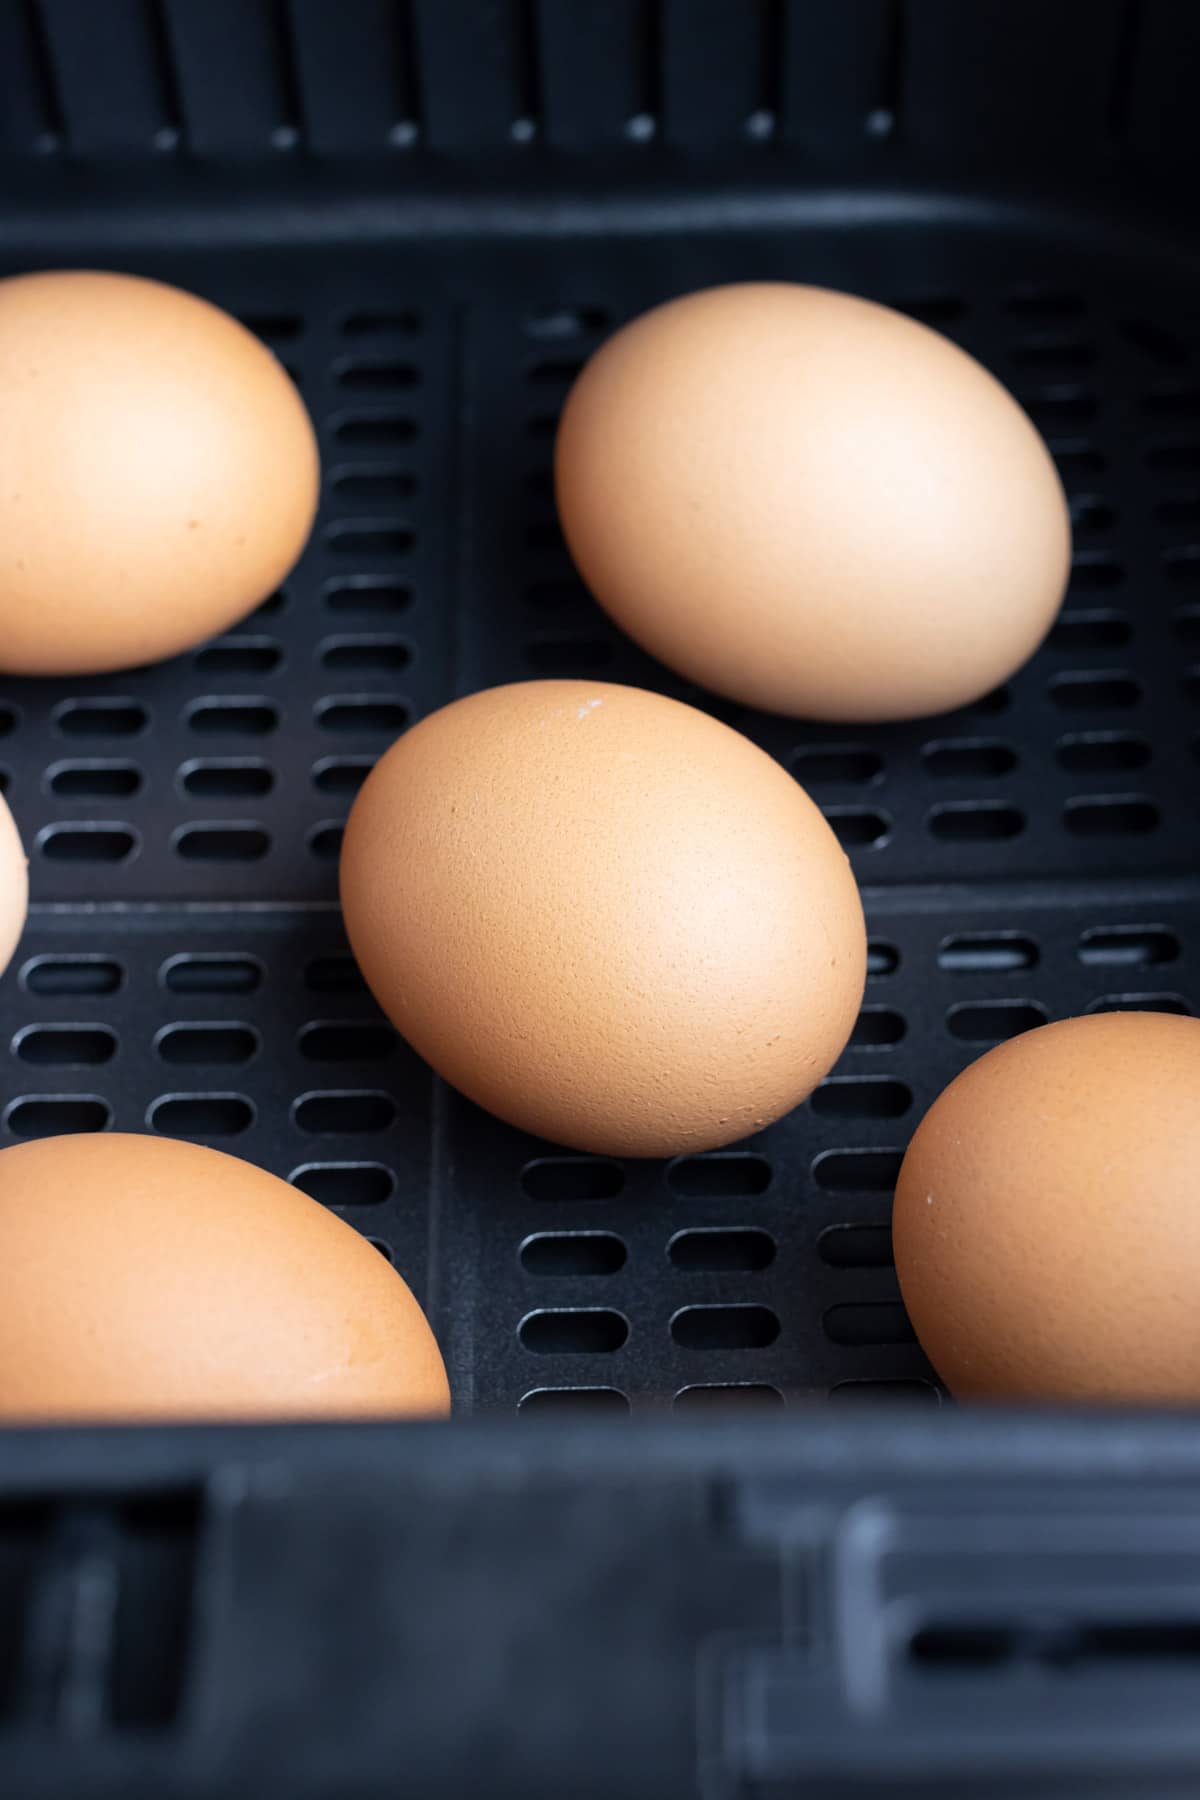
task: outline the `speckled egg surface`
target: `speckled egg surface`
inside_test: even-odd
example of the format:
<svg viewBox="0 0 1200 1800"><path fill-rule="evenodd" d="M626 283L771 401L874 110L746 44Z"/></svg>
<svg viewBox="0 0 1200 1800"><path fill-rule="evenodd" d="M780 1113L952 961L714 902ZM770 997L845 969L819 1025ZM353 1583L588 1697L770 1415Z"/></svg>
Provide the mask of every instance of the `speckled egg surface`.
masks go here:
<svg viewBox="0 0 1200 1800"><path fill-rule="evenodd" d="M662 662L718 693L770 711L823 720L892 720L934 714L974 701L1002 682L1031 655L1055 619L1070 568L1071 532L1063 490L1050 455L1029 418L994 376L947 338L884 306L828 290L788 283L750 283L704 290L655 308L618 332L589 360L568 397L555 448L556 493L563 530L583 579L620 626Z"/></svg>
<svg viewBox="0 0 1200 1800"><path fill-rule="evenodd" d="M699 710L642 690L576 681L540 681L479 692L431 715L395 744L370 775L353 808L342 849L341 886L348 933L367 982L399 1030L438 1071L473 1100L530 1133L591 1152L652 1156L720 1146L752 1133L795 1106L830 1068L851 1031L865 983L865 935L861 904L845 854L817 808L783 768L739 734Z"/></svg>
<svg viewBox="0 0 1200 1800"><path fill-rule="evenodd" d="M126 668L171 656L229 627L271 593L298 558L312 525L317 500L318 462L315 435L299 393L277 359L233 317L194 295L149 279L101 272L66 270L0 280L0 671L22 675L86 674Z"/></svg>
<svg viewBox="0 0 1200 1800"><path fill-rule="evenodd" d="M373 1246L332 1213L272 1174L216 1150L162 1137L104 1133L44 1139L0 1150L0 1261L5 1271L0 1323L0 1423L444 1415L449 1405L445 1370L430 1328L408 1287Z"/></svg>
<svg viewBox="0 0 1200 1800"><path fill-rule="evenodd" d="M1114 1012L1077 1017L1027 1032L987 1053L954 1080L924 1116L904 1160L895 1196L894 1245L903 1298L922 1345L952 1392L961 1397L1025 1400L1197 1403L1200 1391L1200 1020L1156 1013Z"/></svg>

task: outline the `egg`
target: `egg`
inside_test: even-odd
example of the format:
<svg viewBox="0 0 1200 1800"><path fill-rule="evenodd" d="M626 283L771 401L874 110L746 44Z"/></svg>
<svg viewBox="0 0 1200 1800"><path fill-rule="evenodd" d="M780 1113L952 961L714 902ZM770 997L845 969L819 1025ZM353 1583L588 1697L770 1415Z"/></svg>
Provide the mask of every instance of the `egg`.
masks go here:
<svg viewBox="0 0 1200 1800"><path fill-rule="evenodd" d="M884 306L818 288L780 283L752 283L707 290L657 307L618 332L588 362L569 394L556 441L555 474L559 518L575 564L600 604L640 645L690 680L756 708L821 721L886 721L937 713L975 701L1009 677L1035 651L1059 609L1069 571L1071 544L1067 505L1053 462L1029 418L994 377L948 339Z"/></svg>
<svg viewBox="0 0 1200 1800"><path fill-rule="evenodd" d="M240 323L200 298L158 282L120 274L74 271L31 274L0 281L0 670L15 675L79 675L122 669L171 656L233 625L273 591L298 558L312 526L319 484L315 436L299 393L275 357Z"/></svg>
<svg viewBox="0 0 1200 1800"><path fill-rule="evenodd" d="M862 906L846 857L818 809L783 768L741 735L696 709L643 690L578 681L533 681L477 693L433 713L396 743L370 774L350 813L340 865L346 929L367 982L398 1030L450 1083L485 1108L529 1133L586 1151L651 1157L714 1148L762 1128L803 1100L838 1057L855 1020L866 973Z"/></svg>
<svg viewBox="0 0 1200 1800"><path fill-rule="evenodd" d="M19 941L26 921L28 900L28 878L27 861L16 824L6 802L0 797L0 974L8 966Z"/></svg>
<svg viewBox="0 0 1200 1800"><path fill-rule="evenodd" d="M276 1176L216 1150L166 1138L107 1133L43 1139L0 1150L0 1261L5 1271L0 1323L0 1423L443 1415L449 1407L445 1370L430 1328L407 1286L374 1247L336 1216Z"/></svg>
<svg viewBox="0 0 1200 1800"><path fill-rule="evenodd" d="M893 1235L900 1289L918 1337L939 1375L960 1398L1067 1401L1200 1403L1200 1020L1149 1012L1096 1013L1034 1029L993 1049L959 1075L926 1112L904 1159L895 1196Z"/></svg>

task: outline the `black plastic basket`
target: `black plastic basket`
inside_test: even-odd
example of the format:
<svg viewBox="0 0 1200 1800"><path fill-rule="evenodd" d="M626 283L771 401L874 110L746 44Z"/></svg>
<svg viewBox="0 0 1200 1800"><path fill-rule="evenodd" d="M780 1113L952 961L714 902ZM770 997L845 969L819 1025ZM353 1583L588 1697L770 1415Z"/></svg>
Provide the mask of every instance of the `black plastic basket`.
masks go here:
<svg viewBox="0 0 1200 1800"><path fill-rule="evenodd" d="M155 1129L220 1145L290 1177L377 1242L423 1299L447 1356L459 1421L449 1428L26 1434L0 1437L0 1781L13 1796L636 1795L1190 1793L1200 1777L1200 1437L1195 1422L967 1415L947 1406L910 1332L890 1262L889 1193L911 1127L949 1078L988 1045L1047 1019L1115 1005L1190 1011L1200 998L1200 233L1195 208L1200 9L1178 0L196 0L3 0L0 6L0 267L125 267L195 288L246 319L294 372L320 431L325 480L317 531L295 575L241 629L171 664L112 677L0 687L0 764L33 865L30 929L1 987L8 1052L0 1142L77 1128ZM862 882L872 941L867 1003L837 1071L793 1116L734 1150L660 1166L568 1155L502 1127L438 1084L381 1019L350 962L334 899L341 821L370 763L406 723L458 693L522 676L583 674L657 687L715 709L789 766L825 809ZM557 410L581 361L616 323L674 292L754 276L808 280L883 298L961 341L1019 394L1051 444L1070 496L1078 548L1065 611L1044 648L1005 688L965 713L886 728L803 726L689 691L611 628L574 576L555 522L548 472ZM584 1413L645 1418L623 1431Z"/></svg>

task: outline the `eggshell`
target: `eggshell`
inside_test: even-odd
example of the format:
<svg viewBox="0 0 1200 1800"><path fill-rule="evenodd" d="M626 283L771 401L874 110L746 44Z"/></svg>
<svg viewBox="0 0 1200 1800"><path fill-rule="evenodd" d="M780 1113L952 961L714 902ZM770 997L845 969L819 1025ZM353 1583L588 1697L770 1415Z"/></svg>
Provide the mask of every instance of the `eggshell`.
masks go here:
<svg viewBox="0 0 1200 1800"><path fill-rule="evenodd" d="M757 1130L795 1106L830 1068L852 1028L864 985L865 937L862 909L846 857L819 811L787 772L749 741L700 711L645 691L585 682L544 680L477 693L430 716L394 745L365 782L347 824L341 864L342 900L352 946L375 996L407 1040L465 1095L526 1131L585 1150L646 1157L719 1146Z"/></svg>
<svg viewBox="0 0 1200 1800"><path fill-rule="evenodd" d="M0 281L0 671L25 675L75 675L126 668L172 655L232 625L272 591L296 561L311 528L317 499L318 463L314 433L298 391L273 355L235 319L192 294L126 274L78 272L32 274Z"/></svg>
<svg viewBox="0 0 1200 1800"><path fill-rule="evenodd" d="M5 801L0 797L0 974L8 966L25 926L28 902L28 876L27 861L15 821Z"/></svg>
<svg viewBox="0 0 1200 1800"><path fill-rule="evenodd" d="M990 1051L953 1081L924 1116L904 1161L895 1195L894 1245L903 1298L923 1347L950 1390L959 1396L1066 1401L1200 1402L1200 1020L1137 1012L1088 1015L1030 1031Z"/></svg>
<svg viewBox="0 0 1200 1800"><path fill-rule="evenodd" d="M647 650L694 681L759 708L814 719L875 721L928 715L971 702L1002 682L1031 655L1055 618L1070 570L1070 525L1063 491L1049 454L1026 414L990 373L947 339L890 309L843 294L783 283L737 285L700 292L653 309L619 332L588 362L569 395L556 443L556 487L561 524L579 571L601 604Z"/></svg>
<svg viewBox="0 0 1200 1800"><path fill-rule="evenodd" d="M238 1158L172 1139L107 1133L40 1140L0 1150L0 1263L5 1271L0 1321L0 1422L443 1415L449 1407L445 1373L434 1338L411 1292L378 1251L349 1226L287 1183Z"/></svg>

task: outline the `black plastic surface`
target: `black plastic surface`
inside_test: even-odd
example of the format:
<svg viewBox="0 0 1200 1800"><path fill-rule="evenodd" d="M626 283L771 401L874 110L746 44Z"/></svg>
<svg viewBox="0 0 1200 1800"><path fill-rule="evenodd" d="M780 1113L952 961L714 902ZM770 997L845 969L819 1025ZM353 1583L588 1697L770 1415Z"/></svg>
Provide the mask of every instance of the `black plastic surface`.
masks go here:
<svg viewBox="0 0 1200 1800"><path fill-rule="evenodd" d="M834 228L769 239L696 237L665 252L645 243L558 247L510 264L494 295L464 292L464 252L394 284L387 258L339 272L315 257L222 272L223 262L148 265L198 285L255 321L296 371L322 429L327 484L315 540L281 596L229 637L164 667L79 683L7 682L9 795L33 857L35 921L4 986L12 1030L3 1136L100 1124L201 1136L307 1182L383 1243L432 1309L462 1410L585 1404L613 1411L702 1406L718 1396L764 1406L808 1394L938 1397L898 1302L888 1240L889 1189L910 1129L947 1080L992 1041L1048 1019L1108 1004L1191 1010L1196 998L1196 747L1200 732L1200 433L1195 292L1182 274L1149 292L1128 260L1061 258L1011 229L982 235L946 226L855 240ZM967 343L1032 403L1059 457L1077 521L1076 571L1062 618L1043 651L998 695L960 715L891 728L830 728L759 716L692 693L777 754L825 807L865 887L875 950L863 1019L836 1072L794 1116L732 1152L672 1168L585 1160L518 1136L439 1088L354 989L333 907L338 833L357 781L400 726L455 693L530 675L590 674L689 692L620 637L571 574L547 486L554 420L573 370L613 322L679 286L767 272L844 284L902 302ZM79 954L109 959L125 972L115 992L89 986L91 965L40 961ZM937 281L910 272L936 257Z"/></svg>
<svg viewBox="0 0 1200 1800"><path fill-rule="evenodd" d="M0 1754L14 1795L295 1796L416 1792L538 1794L1195 1794L1197 1424L962 1415L944 1404L899 1307L887 1225L896 1163L924 1106L987 1043L1088 1007L1200 1005L1200 268L1195 221L1197 18L1174 0L792 0L743 6L685 0L161 0L0 0L0 267L123 266L190 286L246 317L297 376L320 431L326 480L315 539L283 591L229 637L158 669L65 684L0 682L0 768L33 860L30 931L0 987L0 1143L67 1128L157 1129L220 1144L293 1178L375 1240L412 1282L444 1344L461 1422L451 1430L10 1435L0 1441ZM359 779L398 729L459 692L543 673L640 682L708 704L781 758L827 810L865 887L873 960L860 1026L833 1078L787 1120L734 1151L666 1166L575 1157L513 1133L446 1091L388 1030L349 965L335 903L338 831ZM1075 513L1077 564L1061 625L1004 693L951 718L867 732L771 720L691 693L622 640L580 589L555 529L548 476L555 417L575 368L610 328L671 292L756 276L824 282L904 306L977 353L1030 407L1056 453ZM640 1433L566 1415L646 1415Z"/></svg>

